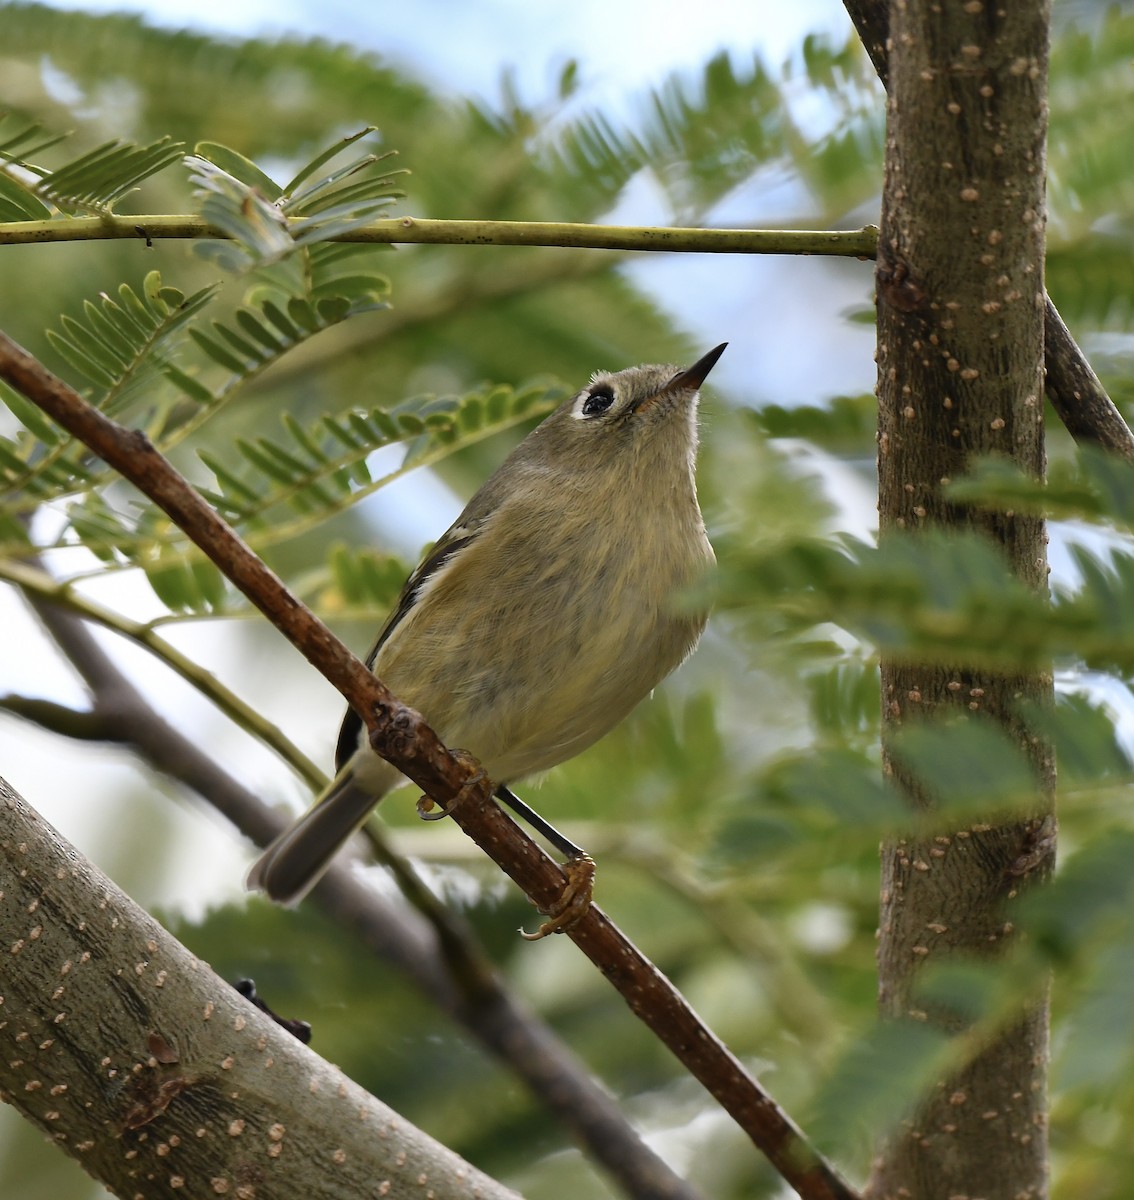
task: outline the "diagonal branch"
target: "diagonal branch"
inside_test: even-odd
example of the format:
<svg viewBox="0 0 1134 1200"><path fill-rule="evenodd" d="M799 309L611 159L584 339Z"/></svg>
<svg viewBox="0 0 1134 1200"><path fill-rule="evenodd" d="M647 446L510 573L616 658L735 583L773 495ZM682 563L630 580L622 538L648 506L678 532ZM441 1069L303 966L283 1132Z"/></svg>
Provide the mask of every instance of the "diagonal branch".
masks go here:
<svg viewBox="0 0 1134 1200"><path fill-rule="evenodd" d="M1044 341L1045 391L1056 412L1076 442L1096 445L1134 463L1134 435L1070 333L1050 298L1045 295ZM845 7L884 86L889 88L889 12L887 0L844 0Z"/></svg>
<svg viewBox="0 0 1134 1200"><path fill-rule="evenodd" d="M365 723L373 749L445 807L452 808L453 820L544 910L552 909L567 884L565 873L492 802L489 782L470 757L448 751L418 713L404 705L305 608L139 432L122 428L88 405L78 393L4 335L0 333L0 376L93 450L162 508L232 581L343 695ZM672 984L644 957L598 908L592 905L568 934L620 992L630 1007L726 1109L782 1176L805 1200L851 1200L854 1194L785 1113L706 1026Z"/></svg>
<svg viewBox="0 0 1134 1200"><path fill-rule="evenodd" d="M44 822L0 778L0 935L6 950L0 1061L0 1096L118 1196L302 1196L307 1200L339 1200L342 1196L429 1195L439 1200L520 1200L516 1195L419 1131L318 1056L220 979Z"/></svg>
<svg viewBox="0 0 1134 1200"><path fill-rule="evenodd" d="M535 1096L569 1129L589 1155L608 1170L634 1200L697 1200L698 1195L644 1144L618 1106L544 1023L517 1000L488 960L468 924L438 902L407 864L384 850L379 855L393 869L402 888L433 925L431 930L418 914L398 908L360 883L343 863L335 864L312 896L326 914L380 956L404 972L412 982L526 1082ZM28 597L37 616L91 691L92 708L90 714L68 714L69 733L128 744L151 766L198 793L258 846L264 846L285 827L282 819L169 722L161 718L97 642L86 622L42 597ZM31 718L51 715L41 710L24 713ZM89 717L76 731L74 719Z"/></svg>

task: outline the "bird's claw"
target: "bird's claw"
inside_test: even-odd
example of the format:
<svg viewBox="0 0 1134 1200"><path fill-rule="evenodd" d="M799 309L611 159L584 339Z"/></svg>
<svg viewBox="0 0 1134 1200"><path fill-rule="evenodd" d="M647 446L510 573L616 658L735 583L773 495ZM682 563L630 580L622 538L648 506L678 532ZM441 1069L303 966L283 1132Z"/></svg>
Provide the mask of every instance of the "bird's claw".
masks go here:
<svg viewBox="0 0 1134 1200"><path fill-rule="evenodd" d="M549 909L540 911L548 918L537 931L530 933L520 929L521 936L528 941L539 940L553 933L566 932L581 920L591 905L596 869L594 859L584 853L561 864L567 879L567 883L562 894Z"/></svg>
<svg viewBox="0 0 1134 1200"><path fill-rule="evenodd" d="M450 815L477 789L486 782L487 776L483 769L477 769L465 782L455 796L444 805L438 806L430 796L422 795L418 800L416 806L419 817L425 821L438 821Z"/></svg>

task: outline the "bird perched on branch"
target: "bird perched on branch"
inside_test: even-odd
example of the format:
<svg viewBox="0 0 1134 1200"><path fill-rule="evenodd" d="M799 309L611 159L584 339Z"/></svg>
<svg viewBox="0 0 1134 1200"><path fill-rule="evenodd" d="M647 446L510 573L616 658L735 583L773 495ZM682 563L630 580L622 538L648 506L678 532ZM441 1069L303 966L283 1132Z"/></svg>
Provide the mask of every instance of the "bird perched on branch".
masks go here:
<svg viewBox="0 0 1134 1200"><path fill-rule="evenodd" d="M714 562L694 487L699 387L726 348L722 344L688 367L649 365L594 375L589 384L555 410L518 445L412 573L366 662L398 698L418 710L448 746L468 749L481 763L498 792L574 859L583 853L529 810L506 785L572 758L613 728L694 649L707 615L690 609L681 596ZM370 748L361 718L348 710L338 738L336 777L318 803L270 845L250 871L248 885L283 903L300 900L380 799L403 778Z"/></svg>

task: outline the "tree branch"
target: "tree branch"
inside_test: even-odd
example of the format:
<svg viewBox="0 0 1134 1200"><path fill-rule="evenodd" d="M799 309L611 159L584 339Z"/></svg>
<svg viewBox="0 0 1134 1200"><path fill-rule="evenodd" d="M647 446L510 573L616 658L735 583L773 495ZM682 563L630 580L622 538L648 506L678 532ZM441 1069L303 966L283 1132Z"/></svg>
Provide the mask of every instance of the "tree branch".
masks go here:
<svg viewBox="0 0 1134 1200"><path fill-rule="evenodd" d="M210 673L157 634L149 624L133 621L60 583L40 567L24 562L0 559L0 579L15 585L31 603L41 599L61 609L66 609L122 636L147 650L202 694L232 721L271 749L313 788L318 789L325 785L327 776L270 722Z"/></svg>
<svg viewBox="0 0 1134 1200"><path fill-rule="evenodd" d="M0 334L0 376L92 449L161 507L339 691L365 722L372 747L436 801L451 809L453 819L544 911L552 908L563 892L567 876L491 800L491 784L470 757L448 751L418 713L404 705L303 606L139 432L122 428L88 405L81 396L4 335ZM808 1142L802 1132L745 1071L733 1054L711 1033L676 989L624 936L594 904L568 934L620 992L633 1012L642 1019L732 1116L785 1179L807 1200L848 1200L854 1193Z"/></svg>
<svg viewBox="0 0 1134 1200"><path fill-rule="evenodd" d="M431 219L406 217L377 221L335 237L335 241L370 244L420 244L529 246L688 253L767 253L874 257L878 230L873 225L850 231L794 230L742 230L706 228L606 226L587 223ZM131 216L104 216L28 221L0 222L0 245L100 240L227 239L227 233L193 214L152 214ZM298 233L305 222L298 220L290 223Z"/></svg>
<svg viewBox="0 0 1134 1200"><path fill-rule="evenodd" d="M516 1195L413 1127L294 1038L214 974L71 847L0 779L0 938L9 956L19 956L19 970L6 966L0 1030L0 1095L116 1194L154 1198L176 1191L187 1196L266 1194L324 1200L374 1194L383 1179L394 1195L418 1194L426 1177L431 1195L450 1200L516 1200Z"/></svg>
<svg viewBox="0 0 1134 1200"><path fill-rule="evenodd" d="M530 1087L534 1097L571 1131L587 1154L604 1167L634 1200L697 1200L698 1194L645 1145L616 1103L543 1022L518 1001L489 962L467 922L439 903L410 867L379 840L375 848L380 860L393 871L403 892L425 918L395 906L359 882L344 863L335 863L311 897L332 920L402 972L441 1009L464 1027ZM119 744L128 744L151 766L190 789L224 815L253 843L263 847L285 827L283 819L233 778L179 730L161 718L113 662L77 616L38 596L28 598L50 635L87 684L93 700L92 724Z"/></svg>
<svg viewBox="0 0 1134 1200"><path fill-rule="evenodd" d="M1069 433L1077 442L1096 445L1134 463L1134 435L1070 333L1050 298L1045 294L1044 348L1045 392ZM889 10L886 0L844 0L845 7L884 86L889 90Z"/></svg>

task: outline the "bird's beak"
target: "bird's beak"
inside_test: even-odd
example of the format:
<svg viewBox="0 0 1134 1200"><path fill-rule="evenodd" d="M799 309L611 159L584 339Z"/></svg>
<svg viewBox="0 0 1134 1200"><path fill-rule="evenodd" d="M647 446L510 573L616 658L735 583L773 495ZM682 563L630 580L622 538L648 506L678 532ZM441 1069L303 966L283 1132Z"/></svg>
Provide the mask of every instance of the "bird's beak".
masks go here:
<svg viewBox="0 0 1134 1200"><path fill-rule="evenodd" d="M727 346L727 343L722 343L704 356L691 366L678 372L655 393L638 402L632 411L643 412L650 408L663 398L678 392L695 392L700 386Z"/></svg>
<svg viewBox="0 0 1134 1200"><path fill-rule="evenodd" d="M729 343L722 343L706 354L691 366L675 375L665 386L664 391L669 392L679 389L694 391L699 388L726 348Z"/></svg>

